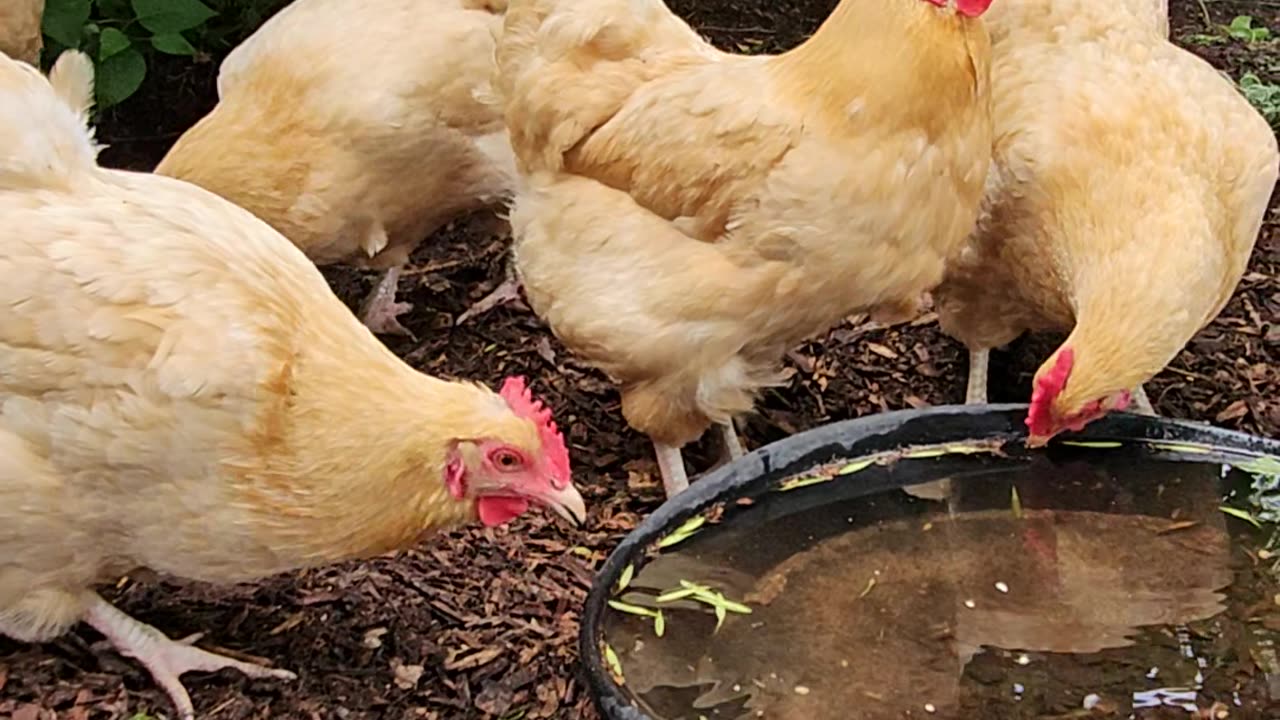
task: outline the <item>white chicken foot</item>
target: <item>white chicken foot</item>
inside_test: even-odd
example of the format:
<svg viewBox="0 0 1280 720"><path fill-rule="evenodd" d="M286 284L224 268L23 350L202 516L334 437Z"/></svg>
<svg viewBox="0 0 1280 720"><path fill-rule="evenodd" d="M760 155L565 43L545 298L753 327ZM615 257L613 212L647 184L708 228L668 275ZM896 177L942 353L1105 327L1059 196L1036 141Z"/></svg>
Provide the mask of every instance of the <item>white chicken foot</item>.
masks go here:
<svg viewBox="0 0 1280 720"><path fill-rule="evenodd" d="M680 448L653 441L655 452L665 491L668 499L687 489L689 485L688 477Z"/></svg>
<svg viewBox="0 0 1280 720"><path fill-rule="evenodd" d="M387 270L373 290L363 302L360 311L360 319L374 334L397 334L407 336L416 340L413 334L398 321L398 317L414 307L411 303L397 302L396 298L402 267L397 266Z"/></svg>
<svg viewBox="0 0 1280 720"><path fill-rule="evenodd" d="M504 280L493 290L484 297L474 303L458 316L455 322L455 326L460 326L467 321L500 306L511 304L524 305L521 295L521 285L515 274L514 268L509 262L506 266Z"/></svg>
<svg viewBox="0 0 1280 720"><path fill-rule="evenodd" d="M965 404L987 404L987 398L989 355L989 350L969 351L969 372L967 384Z"/></svg>
<svg viewBox="0 0 1280 720"><path fill-rule="evenodd" d="M1135 413L1152 416L1156 416L1157 414L1146 393L1144 388L1140 383L1133 391L1131 395L1132 405L1132 409Z"/></svg>
<svg viewBox="0 0 1280 720"><path fill-rule="evenodd" d="M83 620L106 637L121 654L135 659L145 666L159 686L167 692L181 720L194 720L194 707L187 691L180 681L180 675L190 671L212 672L227 668L235 669L252 678L296 679L297 675L287 670L270 668L225 657L194 647L199 634L180 640L170 639L155 628L131 617L96 595Z"/></svg>

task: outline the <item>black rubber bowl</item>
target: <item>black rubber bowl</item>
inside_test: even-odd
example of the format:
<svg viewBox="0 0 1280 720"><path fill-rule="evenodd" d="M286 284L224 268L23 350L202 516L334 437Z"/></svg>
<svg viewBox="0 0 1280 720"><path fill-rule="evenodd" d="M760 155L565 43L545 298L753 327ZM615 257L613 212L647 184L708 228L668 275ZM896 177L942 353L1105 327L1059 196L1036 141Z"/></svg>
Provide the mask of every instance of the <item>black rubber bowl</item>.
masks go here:
<svg viewBox="0 0 1280 720"><path fill-rule="evenodd" d="M1280 457L1280 442L1191 422L1121 413L1112 414L1089 425L1083 432L1061 436L1045 450L1030 451L1024 446L1026 405L945 406L887 413L838 423L804 432L756 450L694 482L689 490L661 507L623 540L604 564L587 598L580 633L580 653L596 705L607 720L654 720L624 686L615 681L605 657L604 619L608 601L623 577L639 571L657 551L658 542L714 506L775 491L784 481L813 476L827 468L827 475L850 475L856 465L857 478L844 477L822 494L788 493L783 503L773 502L756 521L763 522L838 499L848 499L939 478L1025 467L1037 454L1058 452L1055 448L1145 446L1141 451L1164 460L1209 460L1236 464L1268 456Z"/></svg>

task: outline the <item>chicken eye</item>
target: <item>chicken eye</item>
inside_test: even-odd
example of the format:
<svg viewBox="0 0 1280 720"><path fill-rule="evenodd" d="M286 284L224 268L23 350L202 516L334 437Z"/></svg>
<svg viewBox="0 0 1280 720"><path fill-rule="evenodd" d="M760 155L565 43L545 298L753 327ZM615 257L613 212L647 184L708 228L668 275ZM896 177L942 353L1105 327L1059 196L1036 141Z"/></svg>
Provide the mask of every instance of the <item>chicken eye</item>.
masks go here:
<svg viewBox="0 0 1280 720"><path fill-rule="evenodd" d="M521 463L520 458L513 452L504 450L500 450L494 454L493 459L496 465L503 470L511 470L517 468Z"/></svg>

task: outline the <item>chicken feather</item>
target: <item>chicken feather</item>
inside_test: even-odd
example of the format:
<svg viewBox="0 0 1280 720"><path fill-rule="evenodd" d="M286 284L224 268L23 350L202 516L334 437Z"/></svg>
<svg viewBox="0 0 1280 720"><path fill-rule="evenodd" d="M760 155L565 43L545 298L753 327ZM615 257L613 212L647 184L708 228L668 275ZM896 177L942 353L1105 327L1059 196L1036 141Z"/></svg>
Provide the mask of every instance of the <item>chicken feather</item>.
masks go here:
<svg viewBox="0 0 1280 720"><path fill-rule="evenodd" d="M708 426L749 410L758 389L777 381L777 362L790 347L860 309L900 311L941 279L945 259L960 246L975 220L990 155L987 37L980 22L919 0L844 0L809 42L782 56L744 57L714 50L658 0L605 0L588 4L543 0L513 0L505 19L493 84L503 106L522 178L511 212L516 261L530 303L565 344L621 382L626 420L655 440L666 477L670 450L697 438Z"/></svg>
<svg viewBox="0 0 1280 720"><path fill-rule="evenodd" d="M42 21L46 0L5 0L0 6L0 52L12 58L38 66L43 46Z"/></svg>
<svg viewBox="0 0 1280 720"><path fill-rule="evenodd" d="M510 191L515 175L514 159L499 112L483 102L493 64L494 38L501 25L500 4L452 0L298 0L276 14L227 57L219 70L219 104L178 140L155 171L200 185L255 213L299 246L315 262L396 271L368 317L375 331L408 333L394 318L409 307L394 301L398 271L418 244L445 223L465 213L499 203ZM349 18L360 18L358 42L354 40Z"/></svg>
<svg viewBox="0 0 1280 720"><path fill-rule="evenodd" d="M73 51L61 57L46 82L35 68L0 56L0 214L7 220L0 237L0 432L0 632L22 640L47 641L83 618L146 666L171 695L183 719L194 712L177 676L186 671L233 667L257 676L292 677L290 673L234 662L171 640L110 607L90 588L139 566L198 581L241 582L293 569L402 549L432 530L475 520L504 522L533 500L582 519L582 500L569 482L567 451L546 410L514 379L499 394L473 383L444 381L418 373L390 353L336 298L312 263L290 242L247 212L195 186L172 178L102 169L96 165L97 148L84 125L92 92L92 62Z"/></svg>
<svg viewBox="0 0 1280 720"><path fill-rule="evenodd" d="M969 346L980 369L986 352L1029 330L1071 331L1071 337L1037 370L1030 423L1034 444L1126 405L1227 303L1247 264L1280 169L1276 138L1261 115L1210 64L1169 42L1166 0L1101 1L1004 0L989 14L994 56L992 73L996 132L994 162L977 231L952 265L936 295L943 329ZM971 379L970 400L985 399L985 372Z"/></svg>

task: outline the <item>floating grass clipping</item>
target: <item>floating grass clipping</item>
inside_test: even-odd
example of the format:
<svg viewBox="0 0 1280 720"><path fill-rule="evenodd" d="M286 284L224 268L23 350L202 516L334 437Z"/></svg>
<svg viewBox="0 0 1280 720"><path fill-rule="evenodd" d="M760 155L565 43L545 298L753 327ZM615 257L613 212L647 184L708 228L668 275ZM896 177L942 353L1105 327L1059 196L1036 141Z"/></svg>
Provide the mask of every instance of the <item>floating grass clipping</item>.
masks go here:
<svg viewBox="0 0 1280 720"><path fill-rule="evenodd" d="M1220 511L1226 514L1248 522L1261 530L1263 524L1247 511L1241 509L1223 505L1219 507Z"/></svg>
<svg viewBox="0 0 1280 720"><path fill-rule="evenodd" d="M615 682L620 686L625 685L625 680L621 663L616 653L610 645L606 643L602 643L602 652L607 666Z"/></svg>
<svg viewBox="0 0 1280 720"><path fill-rule="evenodd" d="M951 453L946 447L936 447L934 448L926 448L904 452L900 457L903 459L923 459L940 457Z"/></svg>
<svg viewBox="0 0 1280 720"><path fill-rule="evenodd" d="M1060 445L1094 449L1110 449L1123 447L1123 443L1114 441L1060 441Z"/></svg>
<svg viewBox="0 0 1280 720"><path fill-rule="evenodd" d="M1201 445L1196 445L1165 443L1151 442L1148 446L1156 449L1179 453L1190 454L1209 454L1213 452L1213 448Z"/></svg>
<svg viewBox="0 0 1280 720"><path fill-rule="evenodd" d="M778 491L789 491L818 484L834 480L834 476L811 476L813 477L795 478L787 480L778 487Z"/></svg>
<svg viewBox="0 0 1280 720"><path fill-rule="evenodd" d="M939 446L935 445L913 449L897 450L879 453L850 462L833 470L829 467L814 471L815 474L789 479L778 485L775 491L782 492L794 490L831 481L837 477L853 474L864 470L876 464L888 464L901 459L930 459L952 454L962 454L967 455L995 452L990 444L955 444Z"/></svg>
<svg viewBox="0 0 1280 720"><path fill-rule="evenodd" d="M633 564L628 564L622 572L617 583L616 592L620 593L628 587L633 578L635 569Z"/></svg>
<svg viewBox="0 0 1280 720"><path fill-rule="evenodd" d="M680 588L667 591L656 598L657 603L669 603L684 599L689 599L701 602L712 607L717 618L716 631L720 629L729 612L740 614L751 614L752 610L749 606L729 600L722 594L707 586L681 580Z"/></svg>
<svg viewBox="0 0 1280 720"><path fill-rule="evenodd" d="M658 542L657 547L663 549L681 543L698 532L707 521L705 516L700 515L692 517L675 530L664 537Z"/></svg>
<svg viewBox="0 0 1280 720"><path fill-rule="evenodd" d="M1245 462L1233 463L1233 466L1238 469L1249 473L1256 476L1280 476L1280 459L1270 456L1262 456Z"/></svg>
<svg viewBox="0 0 1280 720"><path fill-rule="evenodd" d="M624 613L645 617L652 618L654 626L654 632L657 637L662 637L665 632L665 619L661 610L655 610L615 600L609 600L608 604L611 608Z"/></svg>
<svg viewBox="0 0 1280 720"><path fill-rule="evenodd" d="M1014 518L1019 520L1023 519L1024 514L1022 505L1016 485L1011 487L1011 510Z"/></svg>
<svg viewBox="0 0 1280 720"><path fill-rule="evenodd" d="M875 457L852 462L843 466L836 471L836 476L842 476L852 474L866 469L875 463Z"/></svg>

